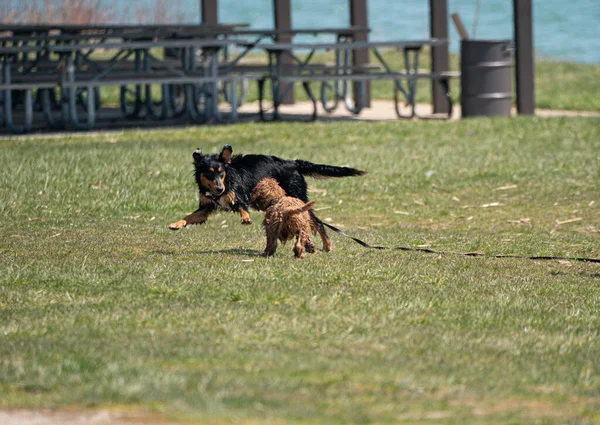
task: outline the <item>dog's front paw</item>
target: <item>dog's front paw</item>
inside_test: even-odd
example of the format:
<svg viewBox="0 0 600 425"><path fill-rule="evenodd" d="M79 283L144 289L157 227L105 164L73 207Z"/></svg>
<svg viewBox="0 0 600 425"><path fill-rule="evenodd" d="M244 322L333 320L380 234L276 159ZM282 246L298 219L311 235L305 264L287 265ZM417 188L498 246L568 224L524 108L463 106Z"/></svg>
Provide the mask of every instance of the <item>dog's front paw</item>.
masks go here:
<svg viewBox="0 0 600 425"><path fill-rule="evenodd" d="M238 211L240 212L241 220L241 224L248 225L252 224L252 221L250 216L247 210L246 210L242 208Z"/></svg>
<svg viewBox="0 0 600 425"><path fill-rule="evenodd" d="M174 223L172 223L169 225L169 229L174 230L178 230L184 227L186 227L187 223L187 221L182 219Z"/></svg>

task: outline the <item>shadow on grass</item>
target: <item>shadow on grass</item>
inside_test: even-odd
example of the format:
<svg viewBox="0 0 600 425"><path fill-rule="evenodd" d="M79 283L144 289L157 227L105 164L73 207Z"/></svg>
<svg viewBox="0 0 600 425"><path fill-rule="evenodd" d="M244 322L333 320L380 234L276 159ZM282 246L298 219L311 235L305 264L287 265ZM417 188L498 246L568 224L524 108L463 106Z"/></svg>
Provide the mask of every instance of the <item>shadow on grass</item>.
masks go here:
<svg viewBox="0 0 600 425"><path fill-rule="evenodd" d="M250 249L242 248L231 248L233 249L216 250L194 251L193 254L204 255L234 255L238 256L259 257L262 252L263 251ZM160 250L156 250L151 252L152 254L165 255L176 255L181 254L181 251Z"/></svg>
<svg viewBox="0 0 600 425"><path fill-rule="evenodd" d="M137 118L122 118L111 108L103 108L108 110L97 117L97 122L92 130L79 130L58 128L48 128L43 122L43 118L39 112L34 114L33 134L56 134L77 132L82 133L93 131L116 131L136 129L175 129L198 125L185 117L176 117L163 120L152 120ZM267 109L264 121L260 119L259 112L239 112L235 123L229 122L229 114L224 112L222 120L214 120L200 123L204 126L225 126L237 123L253 123L314 122L309 111L305 113L281 112L278 120L272 120L272 109ZM330 122L347 122L372 121L358 115L330 115L326 113L319 113L315 121ZM0 128L0 137L10 137L14 134L5 128ZM24 119L23 115L19 113L16 119Z"/></svg>

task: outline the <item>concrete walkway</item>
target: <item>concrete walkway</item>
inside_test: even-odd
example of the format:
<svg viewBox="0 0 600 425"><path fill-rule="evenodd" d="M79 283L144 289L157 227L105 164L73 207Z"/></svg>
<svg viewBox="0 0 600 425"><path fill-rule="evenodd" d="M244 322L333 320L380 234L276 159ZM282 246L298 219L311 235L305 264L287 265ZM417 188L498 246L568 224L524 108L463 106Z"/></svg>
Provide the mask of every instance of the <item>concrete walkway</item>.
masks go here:
<svg viewBox="0 0 600 425"><path fill-rule="evenodd" d="M389 100L373 100L370 108L366 108L357 116L351 114L341 102L337 110L330 114L325 111L319 103L318 107L318 120L352 120L375 121L383 121L398 120L395 110L393 101ZM282 105L280 108L281 113L293 119L309 119L312 113L312 102L304 101L291 105ZM576 111L536 109L536 115L543 117L554 117L563 116L572 117L576 116L591 117L600 117L600 112L590 111ZM238 110L243 114L247 113L252 114L258 112L258 103L254 102L245 104ZM417 104L417 114L422 115L431 115L432 111L431 105L427 104ZM460 119L461 115L460 105L454 105L451 119L455 120ZM410 108L402 106L401 113L407 115L410 113ZM516 109L513 108L512 115L516 115Z"/></svg>

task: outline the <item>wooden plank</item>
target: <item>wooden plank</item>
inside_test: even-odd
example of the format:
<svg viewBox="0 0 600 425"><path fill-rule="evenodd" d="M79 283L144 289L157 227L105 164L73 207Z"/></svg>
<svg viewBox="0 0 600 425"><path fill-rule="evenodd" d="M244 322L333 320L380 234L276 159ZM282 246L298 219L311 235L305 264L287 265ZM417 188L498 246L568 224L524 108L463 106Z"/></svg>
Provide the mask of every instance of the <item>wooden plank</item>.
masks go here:
<svg viewBox="0 0 600 425"><path fill-rule="evenodd" d="M353 26L368 28L368 13L367 0L350 0L350 25ZM353 57L353 65L358 66L367 65L369 62L369 56L368 49L355 49ZM364 95L365 107L371 107L371 85L366 83ZM364 42L368 41L368 32L362 32L354 34L354 41L360 41ZM358 102L359 85L354 83L354 96L355 102Z"/></svg>
<svg viewBox="0 0 600 425"><path fill-rule="evenodd" d="M448 39L448 4L447 0L429 0L430 10L430 33L432 38L444 39ZM433 73L445 72L449 71L449 54L448 45L432 47L431 52L431 63ZM432 81L432 100L434 113L448 113L448 105L447 100L441 87L437 82Z"/></svg>
<svg viewBox="0 0 600 425"><path fill-rule="evenodd" d="M451 17L460 36L462 40L468 40L469 36L467 31L458 13L452 13Z"/></svg>
<svg viewBox="0 0 600 425"><path fill-rule="evenodd" d="M359 50L376 48L415 49L420 49L425 46L445 46L449 43L445 40L430 39L432 40L401 40L379 41L334 42L326 43L321 42L309 43L284 43L266 44L259 46L267 50L295 50L299 49L314 50L321 50L351 48Z"/></svg>
<svg viewBox="0 0 600 425"><path fill-rule="evenodd" d="M201 20L202 24L218 24L218 0L201 0Z"/></svg>
<svg viewBox="0 0 600 425"><path fill-rule="evenodd" d="M532 0L513 0L514 18L514 32L516 52L516 76L517 112L521 115L531 115L535 113L535 93L534 70L533 33L533 25Z"/></svg>
<svg viewBox="0 0 600 425"><path fill-rule="evenodd" d="M274 8L275 30L289 30L292 28L291 15L291 0L273 0L274 4ZM282 85L279 92L287 90L287 94L282 100L283 104L295 104L295 95L293 86L288 89L287 85ZM292 58L288 55L282 55L283 75L289 75L290 73L288 67L293 64ZM292 41L292 34L281 33L275 36L276 42L289 43Z"/></svg>

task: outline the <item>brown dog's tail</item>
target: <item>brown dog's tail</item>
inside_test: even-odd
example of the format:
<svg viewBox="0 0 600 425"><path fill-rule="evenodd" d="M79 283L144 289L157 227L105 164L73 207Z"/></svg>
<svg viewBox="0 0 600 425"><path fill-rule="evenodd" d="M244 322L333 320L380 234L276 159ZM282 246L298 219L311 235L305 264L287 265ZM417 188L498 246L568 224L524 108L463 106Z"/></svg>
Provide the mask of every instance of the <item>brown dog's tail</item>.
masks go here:
<svg viewBox="0 0 600 425"><path fill-rule="evenodd" d="M365 171L348 167L334 166L322 164L317 164L303 160L295 160L296 168L300 174L318 179L321 178L330 178L356 176L361 176L368 173Z"/></svg>
<svg viewBox="0 0 600 425"><path fill-rule="evenodd" d="M284 215L283 220L284 221L291 215L297 214L311 210L313 205L315 204L315 201L310 201L304 204L304 205L297 208L286 211Z"/></svg>

